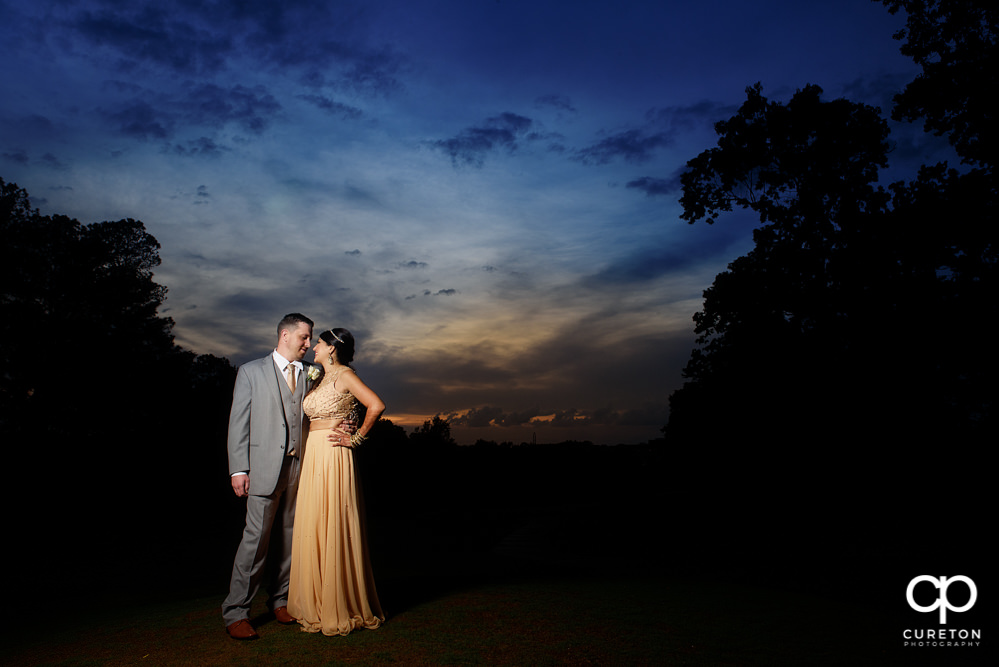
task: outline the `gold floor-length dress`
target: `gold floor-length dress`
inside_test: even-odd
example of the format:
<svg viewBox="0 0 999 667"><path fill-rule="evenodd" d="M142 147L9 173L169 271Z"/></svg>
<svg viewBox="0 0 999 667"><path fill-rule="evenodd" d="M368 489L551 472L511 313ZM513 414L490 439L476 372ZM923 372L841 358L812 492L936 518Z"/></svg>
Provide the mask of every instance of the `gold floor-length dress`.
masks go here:
<svg viewBox="0 0 999 667"><path fill-rule="evenodd" d="M362 497L355 469L353 449L333 445L328 441L329 429L318 430L310 429L304 452L294 526L288 610L308 632L322 632L326 635L345 635L357 628L377 629L384 620L374 584L365 534ZM304 399L303 408L311 421L333 419L334 426L349 413L356 400L352 394L336 392L333 377L327 377Z"/></svg>

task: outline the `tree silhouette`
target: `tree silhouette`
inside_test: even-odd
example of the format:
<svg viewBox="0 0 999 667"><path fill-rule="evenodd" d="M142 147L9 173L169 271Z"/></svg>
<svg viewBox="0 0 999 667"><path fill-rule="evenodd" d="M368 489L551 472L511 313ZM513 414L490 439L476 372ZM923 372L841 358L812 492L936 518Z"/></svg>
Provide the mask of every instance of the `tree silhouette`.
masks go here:
<svg viewBox="0 0 999 667"><path fill-rule="evenodd" d="M2 390L7 408L15 409L30 397L33 408L68 416L78 414L92 417L75 423L75 433L95 421L91 418L108 409L107 395L116 395L119 408L128 407L127 414L142 418L161 410L138 400L138 392L121 392L120 387L142 377L151 379L166 373L165 365L180 352L173 344L171 319L156 315L167 290L153 281L152 269L159 264L159 244L138 221L130 219L86 225L62 215L44 216L31 208L27 192L0 180L2 190L0 272L0 320L0 352L3 364ZM86 381L88 390L75 397L70 406L64 403L68 369ZM148 382L146 399L157 397L162 383ZM51 372L39 372L39 355L47 361ZM120 365L120 374L108 369Z"/></svg>
<svg viewBox="0 0 999 667"><path fill-rule="evenodd" d="M754 233L755 248L731 264L705 293L704 309L695 316L698 345L683 373L690 382L672 397L671 431L675 434L685 420L692 429L712 410L730 416L728 427L717 432L722 438L766 435L790 440L817 426L828 427L831 414L849 409L854 413L863 393L853 386L857 378L842 375L843 363L856 371L854 360L864 355L858 329L865 329L873 271L882 277L894 270L894 259L867 250L879 244L889 193L875 185L879 167L887 166L888 127L875 108L843 100L821 101L821 89L811 85L797 92L786 105L766 100L759 84L747 90L747 99L734 118L717 124L718 145L690 161L682 177L684 220L712 222L735 207L754 211L762 224Z"/></svg>
<svg viewBox="0 0 999 667"><path fill-rule="evenodd" d="M888 128L877 109L845 100L821 101L821 89L811 85L797 92L786 105L767 101L758 84L747 90L747 100L733 119L717 124L718 145L690 161L683 176L683 220L713 222L737 208L754 212L760 221L752 252L732 262L705 293L704 310L695 316L698 345L684 371L685 386L673 394L667 435L682 442L723 444L747 462L757 462L767 454L744 444L755 441L776 445L871 443L881 452L885 442L969 444L985 441L995 420L994 377L999 365L988 333L997 319L997 254L992 107L997 12L969 2L886 2L892 12L904 7L909 14L903 50L923 66L923 74L897 98L896 119L924 119L926 130L947 135L969 168L960 172L943 164L924 167L914 181L877 187L878 172L888 164Z"/></svg>
<svg viewBox="0 0 999 667"><path fill-rule="evenodd" d="M411 442L419 447L437 449L453 447L457 444L451 435L450 420L436 415L431 420L425 421L421 427L413 431L410 435Z"/></svg>
<svg viewBox="0 0 999 667"><path fill-rule="evenodd" d="M938 312L933 350L941 390L940 403L945 406L954 425L971 423L984 438L995 430L997 394L994 379L999 369L999 358L991 334L999 315L999 228L997 224L997 185L994 170L999 147L994 92L999 74L999 6L974 0L882 0L892 14L904 9L907 25L894 36L903 42L900 50L923 69L896 98L892 116L895 120L922 121L926 131L947 137L966 166L959 171L944 164L925 166L911 183L894 185L893 212L924 238L931 239L925 252L937 262L937 274L941 279L934 284Z"/></svg>
<svg viewBox="0 0 999 667"><path fill-rule="evenodd" d="M13 530L33 545L37 568L53 574L40 590L35 582L24 595L51 596L44 586L101 585L131 576L146 577L151 570L184 580L184 562L170 554L177 546L164 547L162 535L182 535L191 543L221 539L219 514L204 510L228 501L224 441L235 370L227 360L207 355L198 356L173 344L171 319L157 315L167 290L153 280L152 270L159 265L159 245L139 221L130 219L86 225L62 215L44 216L31 207L27 192L0 179L0 437L9 447L10 470L25 471L44 481L46 492L36 494L22 512L12 512ZM74 545L77 568L60 568L67 545ZM59 517L57 531L37 516Z"/></svg>
<svg viewBox="0 0 999 667"><path fill-rule="evenodd" d="M999 85L999 51L998 45L999 5L971 0L875 0L884 4L892 14L904 9L907 25L894 36L903 42L900 51L921 67L923 72L895 98L896 106L891 114L896 120L923 121L925 131L947 136L965 162L978 165L995 165L998 134L994 93Z"/></svg>
<svg viewBox="0 0 999 667"><path fill-rule="evenodd" d="M167 290L153 280L153 269L159 265L159 244L138 220L129 219L85 225L62 215L44 216L31 207L27 192L0 179L0 426L11 438L54 446L67 472L86 470L95 466L94 452L128 451L132 466L147 466L162 473L188 465L174 444L209 442L222 457L225 425L235 371L227 360L182 350L173 343L171 319L157 315ZM97 477L107 474L98 463Z"/></svg>

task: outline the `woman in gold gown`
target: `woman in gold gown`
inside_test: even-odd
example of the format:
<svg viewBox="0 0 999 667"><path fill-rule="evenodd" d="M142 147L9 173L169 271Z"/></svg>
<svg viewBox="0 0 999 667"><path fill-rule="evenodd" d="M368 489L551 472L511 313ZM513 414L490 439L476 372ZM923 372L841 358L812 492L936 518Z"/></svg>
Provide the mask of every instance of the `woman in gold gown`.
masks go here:
<svg viewBox="0 0 999 667"><path fill-rule="evenodd" d="M303 401L309 429L302 465L294 526L288 610L308 632L322 632L327 635L345 635L357 628L376 629L384 621L371 570L365 533L362 495L354 464L354 448L362 443L386 407L380 398L361 381L350 366L354 352L354 339L347 329L338 328L322 332L314 349L316 363L322 364L324 375ZM365 419L352 437L339 439L329 435L339 433L338 425L350 414L357 401L366 407Z"/></svg>

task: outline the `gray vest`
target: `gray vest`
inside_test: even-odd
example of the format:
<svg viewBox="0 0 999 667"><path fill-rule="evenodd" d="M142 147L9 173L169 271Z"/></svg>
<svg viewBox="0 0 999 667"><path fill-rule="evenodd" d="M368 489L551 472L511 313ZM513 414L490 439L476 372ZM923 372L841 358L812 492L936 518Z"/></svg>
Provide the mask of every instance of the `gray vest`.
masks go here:
<svg viewBox="0 0 999 667"><path fill-rule="evenodd" d="M275 362L274 367L276 372L285 416L286 432L285 451L287 455L292 453L299 457L302 453L302 436L303 416L302 401L304 397L307 378L304 369L298 373L299 377L296 383L296 389L293 395L287 384L283 375Z"/></svg>

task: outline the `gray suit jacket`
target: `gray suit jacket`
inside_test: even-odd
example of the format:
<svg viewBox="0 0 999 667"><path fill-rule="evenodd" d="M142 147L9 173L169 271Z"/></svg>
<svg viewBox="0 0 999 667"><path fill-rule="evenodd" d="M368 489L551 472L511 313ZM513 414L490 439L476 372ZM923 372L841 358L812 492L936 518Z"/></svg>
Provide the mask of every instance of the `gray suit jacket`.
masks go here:
<svg viewBox="0 0 999 667"><path fill-rule="evenodd" d="M284 381L270 354L264 358L246 363L239 368L235 384L228 431L228 455L230 475L237 472L249 472L250 481L249 494L259 496L271 495L276 487L287 450L289 429L296 427L287 423L278 382ZM303 395L310 388L306 373L311 364L303 362L306 371L299 382L307 386L299 388ZM300 430L303 416L300 408L297 426Z"/></svg>

